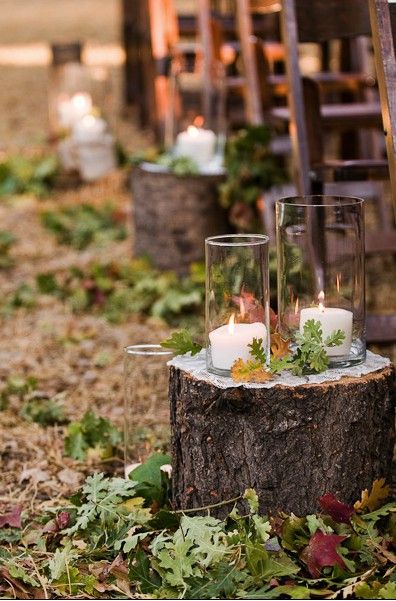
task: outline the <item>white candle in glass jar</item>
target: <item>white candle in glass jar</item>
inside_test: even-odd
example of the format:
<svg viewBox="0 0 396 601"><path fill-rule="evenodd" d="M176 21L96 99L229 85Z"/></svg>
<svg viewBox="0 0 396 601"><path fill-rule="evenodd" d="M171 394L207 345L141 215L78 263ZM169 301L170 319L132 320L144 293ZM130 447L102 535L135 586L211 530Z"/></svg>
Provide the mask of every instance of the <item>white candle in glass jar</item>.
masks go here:
<svg viewBox="0 0 396 601"><path fill-rule="evenodd" d="M76 93L71 98L60 100L58 104L58 111L60 126L67 128L71 128L81 119L92 111L92 99L89 93Z"/></svg>
<svg viewBox="0 0 396 601"><path fill-rule="evenodd" d="M194 160L200 168L204 167L212 160L215 153L216 145L216 134L211 130L196 127L192 125L185 131L178 134L176 141L175 152L176 157L184 156Z"/></svg>
<svg viewBox="0 0 396 601"><path fill-rule="evenodd" d="M86 115L75 124L73 130L73 137L76 143L87 143L101 141L105 135L107 127L106 123L103 119L90 115Z"/></svg>
<svg viewBox="0 0 396 601"><path fill-rule="evenodd" d="M234 323L232 315L229 323L218 328L209 333L210 344L212 363L214 368L225 370L230 370L234 362L238 359L246 360L251 359L249 344L251 344L254 338L262 338L266 349L267 330L264 324L260 322L250 323Z"/></svg>
<svg viewBox="0 0 396 601"><path fill-rule="evenodd" d="M345 337L341 345L332 347L325 347L326 352L329 357L349 355L351 349L352 339L353 312L340 308L325 307L323 303L324 301L324 295L323 291L318 295L319 303L317 307L303 308L300 313L300 333L303 333L304 324L309 320L315 320L320 322L323 334L322 339L324 340L336 330L344 331Z"/></svg>

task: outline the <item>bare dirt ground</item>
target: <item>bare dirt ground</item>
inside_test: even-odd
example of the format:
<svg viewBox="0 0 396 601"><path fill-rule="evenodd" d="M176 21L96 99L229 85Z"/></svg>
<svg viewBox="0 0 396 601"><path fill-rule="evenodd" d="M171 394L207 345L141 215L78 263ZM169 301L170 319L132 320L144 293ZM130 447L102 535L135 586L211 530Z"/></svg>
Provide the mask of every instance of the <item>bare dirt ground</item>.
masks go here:
<svg viewBox="0 0 396 601"><path fill-rule="evenodd" d="M92 49L100 51L110 69L114 90L117 137L129 151L139 150L151 143L150 135L139 130L131 119L124 118L122 111L122 65L120 59L120 3L116 0L0 0L0 156L14 152L28 153L44 145L48 134L47 93L48 67L45 54L51 41L83 40ZM75 316L61 301L48 297L31 310L21 309L9 316L1 319L0 380L2 387L9 376L38 377L39 389L50 396L60 393L69 419L79 419L88 408L122 426L122 348L128 344L160 341L168 331L164 326L145 323L137 317L119 325L111 325L103 318L89 315ZM78 252L66 246L59 247L52 236L40 226L40 212L51 206L59 206L82 202L97 203L110 199L126 214L128 225L131 199L126 183L127 173L119 172L97 183L65 191L56 191L49 200L40 201L31 196L0 204L1 229L13 232L17 241L12 253L15 259L14 269L0 273L0 286L2 296L22 283L33 282L36 273L50 269L63 270L72 265L85 265L92 260L115 260L131 256L131 232L127 240ZM0 509L20 502L26 508L56 503L59 496L70 493L81 480L83 472L104 468L94 463L83 465L63 457L63 428L57 426L46 428L22 420L19 416L20 405L17 401L0 414ZM103 350L110 358L105 367L95 367L95 356ZM121 462L112 465L112 469L122 467Z"/></svg>

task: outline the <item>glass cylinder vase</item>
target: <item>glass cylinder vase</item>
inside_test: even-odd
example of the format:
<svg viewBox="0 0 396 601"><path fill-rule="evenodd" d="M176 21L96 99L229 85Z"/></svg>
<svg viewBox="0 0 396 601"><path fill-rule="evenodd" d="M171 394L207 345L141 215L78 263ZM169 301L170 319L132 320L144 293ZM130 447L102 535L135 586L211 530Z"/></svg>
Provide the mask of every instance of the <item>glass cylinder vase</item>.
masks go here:
<svg viewBox="0 0 396 601"><path fill-rule="evenodd" d="M169 444L170 417L168 397L168 372L167 363L173 356L173 352L154 344L141 344L129 346L124 349L124 414L125 472L126 478L131 470L139 463L145 460L152 452Z"/></svg>
<svg viewBox="0 0 396 601"><path fill-rule="evenodd" d="M251 359L250 346L254 338L262 340L262 346L269 359L269 285L268 256L269 238L264 235L244 235L240 234L210 237L205 240L206 270L206 344L207 370L222 376L229 376L233 364L239 359L246 360Z"/></svg>
<svg viewBox="0 0 396 601"><path fill-rule="evenodd" d="M364 207L362 199L350 197L312 196L282 198L276 204L278 295L278 320L281 335L293 341L297 331L303 332L305 322L313 319L320 322L323 341L336 330L341 330L343 341L335 346L326 346L330 367L346 367L364 362L366 354L365 329Z"/></svg>

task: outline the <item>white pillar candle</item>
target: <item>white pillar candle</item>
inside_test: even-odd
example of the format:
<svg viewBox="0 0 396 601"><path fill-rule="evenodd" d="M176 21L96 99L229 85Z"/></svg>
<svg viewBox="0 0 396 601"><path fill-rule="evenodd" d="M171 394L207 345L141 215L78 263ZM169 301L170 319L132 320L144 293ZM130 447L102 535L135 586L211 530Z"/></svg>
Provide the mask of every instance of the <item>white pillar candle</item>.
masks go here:
<svg viewBox="0 0 396 601"><path fill-rule="evenodd" d="M225 370L230 370L234 362L238 359L242 359L245 361L252 358L250 354L250 349L248 345L252 343L253 338L262 338L266 349L267 329L263 323L257 322L249 324L245 323L234 323L230 320L229 324L220 327L209 333L212 362L214 368Z"/></svg>
<svg viewBox="0 0 396 601"><path fill-rule="evenodd" d="M175 156L185 156L195 161L200 168L206 166L212 159L215 153L216 145L216 134L211 130L200 128L193 126L189 126L186 131L179 133L176 140L175 152Z"/></svg>
<svg viewBox="0 0 396 601"><path fill-rule="evenodd" d="M340 308L325 307L323 303L324 299L324 292L319 293L319 303L317 307L313 307L302 309L300 313L300 333L303 333L304 324L309 320L315 320L320 322L323 334L322 339L324 340L336 330L340 330L344 332L345 336L344 340L339 346L329 347L325 347L326 352L329 357L349 355L352 341L353 312Z"/></svg>
<svg viewBox="0 0 396 601"><path fill-rule="evenodd" d="M75 123L73 130L73 138L77 144L84 143L98 142L102 141L106 134L107 123L102 119L91 115L87 115Z"/></svg>

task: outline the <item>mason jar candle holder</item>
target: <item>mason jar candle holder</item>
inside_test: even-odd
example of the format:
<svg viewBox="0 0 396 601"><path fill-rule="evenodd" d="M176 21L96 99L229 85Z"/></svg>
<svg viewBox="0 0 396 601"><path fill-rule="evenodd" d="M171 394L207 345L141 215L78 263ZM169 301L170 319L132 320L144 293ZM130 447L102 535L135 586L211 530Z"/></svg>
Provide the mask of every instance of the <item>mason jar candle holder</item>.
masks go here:
<svg viewBox="0 0 396 601"><path fill-rule="evenodd" d="M170 415L168 397L168 372L167 363L173 356L172 351L163 348L159 345L151 344L140 344L126 347L124 351L124 434L125 456L125 476L127 477L137 464L145 460L158 447L167 446L169 442L170 422Z"/></svg>
<svg viewBox="0 0 396 601"><path fill-rule="evenodd" d="M340 345L326 347L330 368L346 367L361 363L365 360L366 352L365 329L365 294L364 201L358 198L337 196L317 196L292 197L280 199L276 204L278 295L278 319L280 334L293 342L297 331L303 332L305 322L312 319L320 322L323 340L336 330L342 330L344 337Z"/></svg>
<svg viewBox="0 0 396 601"><path fill-rule="evenodd" d="M221 376L230 376L232 366L237 359L247 360L251 358L249 346L255 338L261 340L269 361L269 285L268 256L269 238L264 235L225 235L207 238L205 242L206 268L206 351L207 370Z"/></svg>

